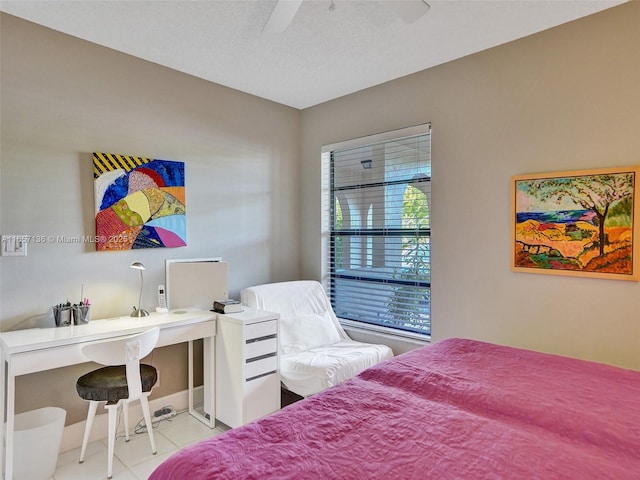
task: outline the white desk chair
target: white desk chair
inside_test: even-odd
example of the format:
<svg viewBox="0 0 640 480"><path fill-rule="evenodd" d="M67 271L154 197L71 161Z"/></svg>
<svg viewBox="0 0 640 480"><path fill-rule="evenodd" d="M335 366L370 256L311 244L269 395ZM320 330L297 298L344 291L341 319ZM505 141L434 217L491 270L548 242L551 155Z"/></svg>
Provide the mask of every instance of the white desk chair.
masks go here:
<svg viewBox="0 0 640 480"><path fill-rule="evenodd" d="M156 455L156 450L148 402L148 397L157 380L157 371L153 366L140 364L140 360L151 352L156 346L159 336L159 328L156 327L142 333L121 338L88 344L82 347L82 352L87 359L106 366L88 373L79 378L76 385L77 393L84 399L90 402L80 457L80 463L84 462L84 457L97 407L100 402L105 402L105 408L108 412L108 478L112 478L112 472L118 409L122 405L125 430L125 439L129 442L128 402L140 400L152 451Z"/></svg>
<svg viewBox="0 0 640 480"><path fill-rule="evenodd" d="M304 397L309 396L349 379L369 367L394 355L388 346L354 341L345 332L334 312L322 285L316 281L291 281L249 287L241 291L241 298L244 305L280 314L279 332L281 380L287 390Z"/></svg>

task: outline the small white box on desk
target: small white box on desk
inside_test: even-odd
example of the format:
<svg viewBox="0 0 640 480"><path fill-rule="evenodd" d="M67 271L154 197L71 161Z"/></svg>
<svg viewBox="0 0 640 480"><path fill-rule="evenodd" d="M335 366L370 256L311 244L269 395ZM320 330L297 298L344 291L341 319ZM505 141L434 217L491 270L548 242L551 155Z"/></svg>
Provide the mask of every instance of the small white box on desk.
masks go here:
<svg viewBox="0 0 640 480"><path fill-rule="evenodd" d="M236 427L257 419L280 409L280 384L278 343L278 314L245 307L242 312L229 314L218 314L216 341L216 418L230 427Z"/></svg>

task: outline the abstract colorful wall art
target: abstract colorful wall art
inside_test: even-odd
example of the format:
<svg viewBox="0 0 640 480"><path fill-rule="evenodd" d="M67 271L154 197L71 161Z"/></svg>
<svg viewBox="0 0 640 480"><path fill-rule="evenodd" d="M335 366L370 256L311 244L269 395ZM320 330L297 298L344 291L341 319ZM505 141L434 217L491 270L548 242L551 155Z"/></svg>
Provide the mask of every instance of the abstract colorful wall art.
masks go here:
<svg viewBox="0 0 640 480"><path fill-rule="evenodd" d="M96 250L124 250L144 248L179 247L186 246L186 215L184 162L162 160L115 154L93 152L94 185L96 217Z"/></svg>
<svg viewBox="0 0 640 480"><path fill-rule="evenodd" d="M637 202L640 166L628 167L517 176L512 178L512 270L536 273L549 273L640 281L639 223Z"/></svg>

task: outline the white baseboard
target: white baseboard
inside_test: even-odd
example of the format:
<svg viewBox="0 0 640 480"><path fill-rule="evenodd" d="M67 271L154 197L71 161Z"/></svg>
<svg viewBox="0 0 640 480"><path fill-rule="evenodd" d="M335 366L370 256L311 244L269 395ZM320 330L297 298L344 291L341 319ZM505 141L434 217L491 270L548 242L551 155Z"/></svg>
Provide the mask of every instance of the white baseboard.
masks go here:
<svg viewBox="0 0 640 480"><path fill-rule="evenodd" d="M176 413L188 410L188 390L184 390L164 397L153 399L149 401L150 409L152 416L155 411L165 406L171 405ZM86 423L86 420L65 426L61 442L60 452L64 452L70 450L81 447ZM107 420L108 416L106 413L96 415L92 427L89 442L108 437L108 424ZM133 402L129 407L129 425L131 432L143 416L139 402ZM204 397L203 387L194 387L194 405L202 405ZM121 421L119 427L119 432L124 433L124 425ZM99 412L105 410L99 407Z"/></svg>

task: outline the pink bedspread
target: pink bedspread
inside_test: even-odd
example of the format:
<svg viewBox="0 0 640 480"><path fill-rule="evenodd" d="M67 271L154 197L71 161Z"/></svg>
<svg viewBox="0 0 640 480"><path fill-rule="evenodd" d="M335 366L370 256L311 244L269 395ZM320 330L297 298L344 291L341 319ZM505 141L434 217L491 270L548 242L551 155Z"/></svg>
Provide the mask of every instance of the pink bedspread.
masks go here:
<svg viewBox="0 0 640 480"><path fill-rule="evenodd" d="M462 339L448 339L384 362L361 373L358 377L290 406L270 416L179 451L157 468L150 480L203 479L364 479L368 480L421 479L640 479L640 372L621 369L610 366Z"/></svg>

